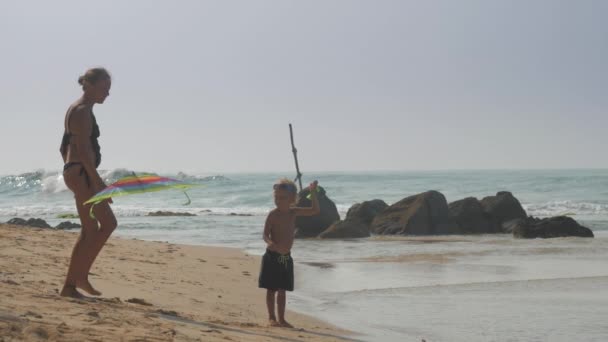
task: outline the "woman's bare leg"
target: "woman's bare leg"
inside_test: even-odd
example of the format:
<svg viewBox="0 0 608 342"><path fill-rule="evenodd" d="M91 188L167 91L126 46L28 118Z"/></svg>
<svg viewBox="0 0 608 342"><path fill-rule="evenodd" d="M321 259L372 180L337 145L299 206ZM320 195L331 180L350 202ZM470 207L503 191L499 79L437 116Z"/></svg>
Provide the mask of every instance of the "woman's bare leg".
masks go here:
<svg viewBox="0 0 608 342"><path fill-rule="evenodd" d="M95 193L89 187L84 177L71 174L67 174L66 183L70 189L75 193L76 205L82 226L80 235L73 249L64 287L61 292L61 296L79 297L83 296L75 290L79 288L93 295L102 295L88 282L88 275L93 263L116 226L116 220L112 211L108 203L104 202L95 206L94 213L100 224L89 216L89 211L90 207L82 204Z"/></svg>
<svg viewBox="0 0 608 342"><path fill-rule="evenodd" d="M112 233L117 226L117 221L108 203L104 201L94 207L93 211L99 223L99 228L95 233L95 235L87 252L85 266L85 271L84 273L88 279L89 272L96 258ZM88 212L88 206L86 207Z"/></svg>
<svg viewBox="0 0 608 342"><path fill-rule="evenodd" d="M88 275L84 273L87 267L87 260L86 256L87 252L91 247L98 229L97 222L89 218L85 207L83 206L81 197L77 196L76 203L82 226L80 234L73 249L64 286L61 292L61 296L80 297L82 296L76 291L76 287L81 288L87 292L94 295L101 294L90 286L86 286L85 282Z"/></svg>

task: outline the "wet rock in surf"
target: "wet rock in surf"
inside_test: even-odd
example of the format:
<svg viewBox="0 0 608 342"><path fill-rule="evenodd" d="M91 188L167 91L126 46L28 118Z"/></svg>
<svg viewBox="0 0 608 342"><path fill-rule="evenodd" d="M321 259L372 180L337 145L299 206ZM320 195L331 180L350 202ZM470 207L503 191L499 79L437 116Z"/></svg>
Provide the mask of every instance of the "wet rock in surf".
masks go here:
<svg viewBox="0 0 608 342"><path fill-rule="evenodd" d="M421 235L452 234L458 231L458 225L449 221L449 213L447 201L444 195L436 191L430 191L407 197L385 209L374 218L370 228L372 233L383 235Z"/></svg>
<svg viewBox="0 0 608 342"><path fill-rule="evenodd" d="M541 219L532 217L521 219L512 226L514 238L545 238L568 237L594 237L593 232L588 228L581 225L570 217L563 216L554 217Z"/></svg>
<svg viewBox="0 0 608 342"><path fill-rule="evenodd" d="M494 223L500 226L505 222L517 219L523 219L528 216L518 200L513 196L511 192L502 191L493 196L484 197L480 202L486 215L492 219Z"/></svg>
<svg viewBox="0 0 608 342"><path fill-rule="evenodd" d="M316 237L334 223L341 219L335 204L327 195L325 189L319 187L319 192L317 193L320 209L320 214L315 216L306 217L300 216L296 218L296 225L297 229L296 238L305 238ZM312 201L306 197L310 194L309 189L305 187L298 195L297 207L312 207Z"/></svg>
<svg viewBox="0 0 608 342"><path fill-rule="evenodd" d="M479 234L502 233L503 229L489 214L485 212L481 203L477 198L469 197L464 199L453 202L449 204L449 220L458 225L458 230L453 233L459 234Z"/></svg>
<svg viewBox="0 0 608 342"><path fill-rule="evenodd" d="M55 229L76 229L81 228L81 225L76 223L73 223L69 221L66 221L62 222L55 227Z"/></svg>
<svg viewBox="0 0 608 342"><path fill-rule="evenodd" d="M390 206L382 200L378 199L373 200L367 201L360 203L355 204L348 210L346 220L356 220L360 221L365 224L370 225L376 216Z"/></svg>
<svg viewBox="0 0 608 342"><path fill-rule="evenodd" d="M13 218L6 223L8 224L31 227L38 228L52 228L47 222L41 219L37 218L31 218L27 220L26 220L19 218Z"/></svg>
<svg viewBox="0 0 608 342"><path fill-rule="evenodd" d="M340 221L333 224L318 236L321 238L362 238L370 236L370 225L374 218L388 206L384 201L377 199L355 204L350 208L344 221Z"/></svg>
<svg viewBox="0 0 608 342"><path fill-rule="evenodd" d="M371 236L369 226L360 220L350 219L345 220L336 222L323 232L319 236L319 238L330 239L338 239L359 238L363 238Z"/></svg>

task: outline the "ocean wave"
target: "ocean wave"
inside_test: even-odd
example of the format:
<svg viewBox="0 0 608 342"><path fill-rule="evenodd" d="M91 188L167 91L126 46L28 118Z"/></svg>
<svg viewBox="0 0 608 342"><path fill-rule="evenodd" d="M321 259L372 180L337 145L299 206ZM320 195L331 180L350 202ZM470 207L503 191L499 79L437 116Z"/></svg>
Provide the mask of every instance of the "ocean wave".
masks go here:
<svg viewBox="0 0 608 342"><path fill-rule="evenodd" d="M146 217L149 213L158 211L193 214L199 216L236 217L259 217L267 215L269 208L239 208L196 208L174 207L135 207L115 205L111 208L117 217ZM48 218L57 218L58 215L65 214L75 214L76 212L74 205L67 205L43 206L36 205L34 206L17 206L0 208L0 217L9 218L16 217L29 218L33 217Z"/></svg>
<svg viewBox="0 0 608 342"><path fill-rule="evenodd" d="M36 170L36 171L15 175L9 175L0 177L0 193L8 195L15 194L24 194L40 192L45 193L58 193L68 191L65 185L62 172L58 171L54 171ZM158 174L154 172L147 172L133 171L122 168L108 170L98 170L101 177L107 184L111 184L121 178L135 174ZM173 177L180 180L197 183L222 182L229 181L230 179L222 175L193 176L179 171L176 175L166 175L169 177Z"/></svg>
<svg viewBox="0 0 608 342"><path fill-rule="evenodd" d="M59 173L55 172L47 173L45 170L39 170L32 172L28 172L17 175L12 175L0 177L0 193L7 194L25 194L40 191L55 192L53 190L57 188L55 179ZM63 183L63 177L60 177L61 183Z"/></svg>
<svg viewBox="0 0 608 342"><path fill-rule="evenodd" d="M159 173L147 171L135 171L122 168L111 170L99 170L100 175L108 184L116 181L121 178L134 175L146 174L159 175ZM176 174L162 174L165 176L173 178L184 181L196 183L202 182L225 181L229 181L230 179L222 175L207 175L203 176L197 175L190 175L180 171Z"/></svg>
<svg viewBox="0 0 608 342"><path fill-rule="evenodd" d="M527 204L522 205L529 215L543 217L565 215L576 216L574 215L589 216L608 216L608 204L602 203L567 201L550 201L552 202Z"/></svg>
<svg viewBox="0 0 608 342"><path fill-rule="evenodd" d="M44 193L57 193L67 191L68 189L64 182L63 175L59 173L52 173L48 174L44 174L40 182L41 186L41 191Z"/></svg>
<svg viewBox="0 0 608 342"><path fill-rule="evenodd" d="M175 178L183 181L192 182L209 182L216 181L220 182L225 181L230 181L230 179L229 178L222 175L201 176L189 175L183 172L178 172Z"/></svg>
<svg viewBox="0 0 608 342"><path fill-rule="evenodd" d="M71 213L75 213L77 211L73 205L66 205L64 206L18 206L6 207L0 208L0 217L9 218L17 217L26 218L36 217L45 218L54 218L61 214Z"/></svg>

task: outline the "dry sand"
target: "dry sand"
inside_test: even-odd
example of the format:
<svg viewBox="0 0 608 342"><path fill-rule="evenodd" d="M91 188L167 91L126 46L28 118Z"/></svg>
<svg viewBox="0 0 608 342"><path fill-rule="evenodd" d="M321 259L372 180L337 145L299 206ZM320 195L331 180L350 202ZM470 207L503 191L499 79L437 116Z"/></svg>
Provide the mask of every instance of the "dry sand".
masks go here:
<svg viewBox="0 0 608 342"><path fill-rule="evenodd" d="M72 247L77 237L76 233L43 229L0 225L0 341L210 341L348 341L347 332L304 315L288 312L287 319L297 328L293 329L268 327L265 305L265 290L256 288L260 257L247 255L236 249L180 245L166 243L110 238L91 271L90 282L103 293L102 297L79 300L60 297L57 292L62 286Z"/></svg>

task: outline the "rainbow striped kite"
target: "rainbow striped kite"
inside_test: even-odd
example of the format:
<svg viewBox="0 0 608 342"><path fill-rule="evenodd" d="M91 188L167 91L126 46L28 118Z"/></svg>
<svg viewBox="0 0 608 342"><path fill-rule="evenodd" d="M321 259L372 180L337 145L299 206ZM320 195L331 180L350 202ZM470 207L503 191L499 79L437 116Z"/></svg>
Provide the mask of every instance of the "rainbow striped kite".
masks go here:
<svg viewBox="0 0 608 342"><path fill-rule="evenodd" d="M115 197L142 193L159 191L171 189L178 189L183 191L188 201L183 205L189 205L191 201L185 190L194 186L198 186L198 184L186 183L175 179L149 174L144 174L136 175L134 172L133 175L122 178L115 182L96 194L83 204L91 204L90 213L91 218L95 219L93 212L94 206L105 200Z"/></svg>

